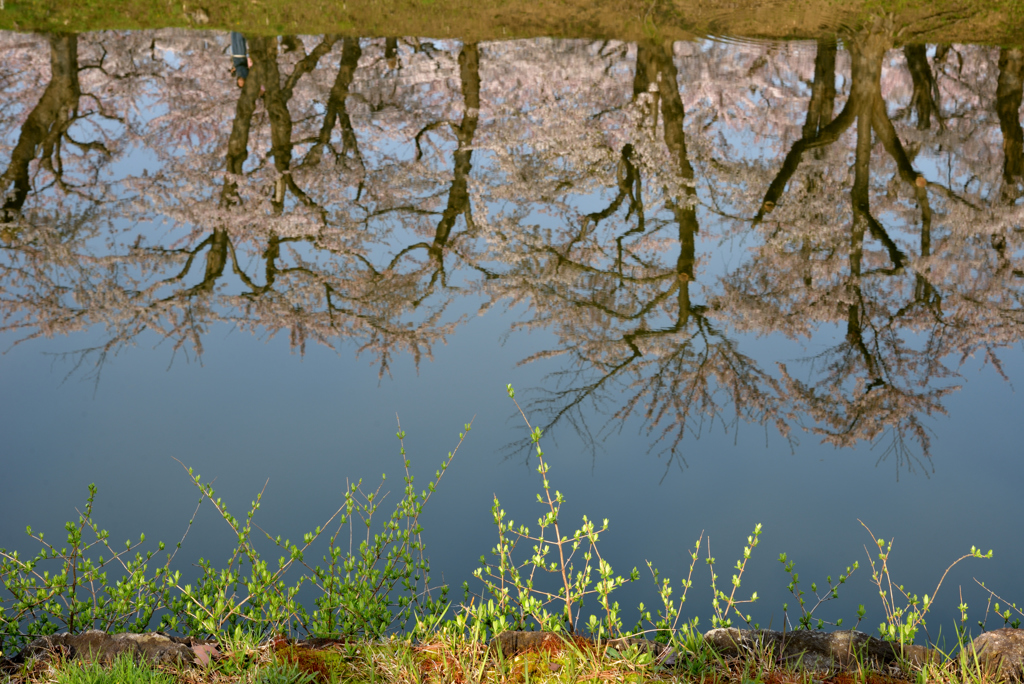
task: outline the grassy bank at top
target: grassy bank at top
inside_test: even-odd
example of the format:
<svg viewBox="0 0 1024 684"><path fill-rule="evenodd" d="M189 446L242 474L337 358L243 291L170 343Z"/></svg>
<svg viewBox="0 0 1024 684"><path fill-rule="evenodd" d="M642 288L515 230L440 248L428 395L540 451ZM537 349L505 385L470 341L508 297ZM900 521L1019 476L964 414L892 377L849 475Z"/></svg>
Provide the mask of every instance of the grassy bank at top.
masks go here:
<svg viewBox="0 0 1024 684"><path fill-rule="evenodd" d="M540 36L624 40L682 40L710 34L765 39L807 39L853 27L877 14L891 14L901 42L1015 44L1023 43L1024 0L511 0L198 0L77 0L71 3L54 0L5 0L0 15L0 30L81 32L116 29L146 29L174 27L267 34L311 34L338 33L370 37L407 36L460 39L470 41L505 40Z"/></svg>

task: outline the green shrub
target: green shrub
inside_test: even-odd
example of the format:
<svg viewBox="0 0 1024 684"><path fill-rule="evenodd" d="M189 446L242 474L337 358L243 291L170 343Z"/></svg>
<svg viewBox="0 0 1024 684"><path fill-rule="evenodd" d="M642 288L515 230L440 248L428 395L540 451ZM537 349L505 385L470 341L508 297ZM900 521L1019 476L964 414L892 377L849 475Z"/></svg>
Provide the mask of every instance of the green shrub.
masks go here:
<svg viewBox="0 0 1024 684"><path fill-rule="evenodd" d="M219 638L241 630L258 638L294 630L323 637L364 636L372 639L414 624L436 622L448 607L446 586L433 590L418 517L472 426L466 423L455 450L448 454L425 489L417 492L399 425L400 452L405 470L403 493L387 520L380 520L386 474L374 491L364 491L362 480L347 486L342 505L324 524L305 534L299 544L260 532L283 553L274 566L262 558L253 540L254 519L264 492L259 493L242 521L232 515L210 485L201 483L200 475L185 468L201 495L199 505L212 504L238 540L225 565L219 566L206 559L199 559L200 576L194 584L184 584L178 571L169 570L180 541L161 566L149 569L154 554L166 548L161 541L155 550L141 551L145 535L117 550L91 516L97 487L90 485L86 506L77 521L65 524L66 544L58 547L30 527L26 533L43 548L31 559L0 547L0 654L14 653L34 637L63 631L75 633L98 628L109 632L146 631L159 615L158 630ZM318 590L311 614L295 597L307 582ZM327 541L322 565L311 565L306 558L318 540ZM194 513L182 541L196 518Z"/></svg>
<svg viewBox="0 0 1024 684"><path fill-rule="evenodd" d="M148 574L154 551L141 552L140 548L145 542L145 535L141 535L138 542L126 541L123 549L117 550L110 543L109 532L100 528L91 518L96 489L91 483L86 504L77 521L65 523L66 545L59 549L29 527L26 534L41 545L40 551L32 558L24 558L17 552L0 548L0 567L4 596L0 601L0 652L8 653L22 646L29 639L63 630L72 633L95 629L113 632L141 632L149 627L155 612L166 605L174 579L167 571L174 554L168 554L166 563ZM110 581L110 570L120 574L116 581ZM155 550L165 550L162 541Z"/></svg>

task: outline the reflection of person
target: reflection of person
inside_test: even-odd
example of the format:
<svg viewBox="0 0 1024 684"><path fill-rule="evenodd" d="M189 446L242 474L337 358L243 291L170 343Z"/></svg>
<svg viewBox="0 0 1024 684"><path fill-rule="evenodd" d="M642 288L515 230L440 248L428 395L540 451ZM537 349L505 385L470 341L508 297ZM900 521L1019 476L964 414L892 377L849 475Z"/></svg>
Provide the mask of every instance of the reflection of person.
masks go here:
<svg viewBox="0 0 1024 684"><path fill-rule="evenodd" d="M247 55L247 46L245 37L241 33L232 31L231 34L232 72L237 78L237 84L239 88L244 87L246 79L248 75L251 62Z"/></svg>

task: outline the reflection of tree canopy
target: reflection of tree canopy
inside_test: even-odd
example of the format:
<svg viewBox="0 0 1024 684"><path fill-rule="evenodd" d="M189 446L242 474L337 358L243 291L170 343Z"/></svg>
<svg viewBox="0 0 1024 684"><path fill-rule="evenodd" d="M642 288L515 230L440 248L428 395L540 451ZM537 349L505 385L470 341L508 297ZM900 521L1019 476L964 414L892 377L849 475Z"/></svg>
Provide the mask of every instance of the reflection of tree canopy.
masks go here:
<svg viewBox="0 0 1024 684"><path fill-rule="evenodd" d="M252 72L241 90L227 77L226 37L175 32L3 37L9 57L0 76L4 92L2 272L4 328L30 338L104 326L98 362L150 331L188 353L199 353L210 326L224 321L266 336L287 332L294 348L352 340L386 371L395 353L426 354L463 320L446 312L464 293L483 298L486 305L523 303L531 313L515 329L550 329L555 346L530 358L561 357L551 388L536 398L552 425L565 419L590 436L593 405L608 410L610 430L636 414L673 455L687 433L716 422L772 423L785 436L795 425L841 447L890 435L902 462L908 439L929 450L923 415L940 412L960 358L979 353L999 368L999 350L1021 339L1020 207L1024 142L1019 118L1024 62L1019 50L893 44L894 28L880 22L841 37L796 46L539 41L464 45L401 39L361 40L337 36L249 38ZM768 364L745 346L749 332L802 339L835 333L835 344L804 361ZM735 261L724 274L715 265L717 240L731 245Z"/></svg>
<svg viewBox="0 0 1024 684"><path fill-rule="evenodd" d="M973 108L973 120L957 110L942 111L921 84L934 82L911 69L917 131L927 129L932 113L945 123L937 141L910 134L911 148L901 143L882 92L882 63L890 46L887 27L877 26L849 38L852 67L849 96L842 110L829 122L819 112L832 110L831 93L815 88L808 106L807 124L765 192L753 222L763 240L751 259L725 279L727 306L738 318L761 314L770 324L759 329L806 335L809 321L831 322L845 334L839 343L813 357L809 381L800 380L781 365L785 393L795 412L809 420L809 429L835 445L846 446L890 432L897 455L906 455L904 439L911 436L928 453L928 434L919 417L944 410L940 399L954 388L943 381L956 373L945 361L952 355L959 360L980 352L998 367L997 349L1020 339L1019 285L1012 280L1007 239L1019 233L1019 211L994 203L996 178L987 165L989 150L973 141L984 134L984 109L966 99L950 106ZM813 82L834 83L833 59L818 59ZM912 166L917 163L951 170L929 181ZM848 220L838 211L842 206L831 199L848 196ZM922 52L910 46L905 52L920 61ZM841 144L847 130L855 136L851 144ZM819 45L819 56L836 48ZM938 50L935 55L949 57L949 50ZM988 279L1000 273L998 285ZM850 149L854 149L851 180ZM872 174L872 164L883 168Z"/></svg>
<svg viewBox="0 0 1024 684"><path fill-rule="evenodd" d="M554 374L558 384L535 405L549 410L551 424L566 418L591 435L582 406L611 404L617 422L639 412L659 439L667 438L674 449L687 430L696 430L705 419L715 420L729 402L738 415L761 421L771 419L785 432L779 413L777 383L732 341L715 320L713 308L699 302L715 296L697 278L698 198L684 130L686 114L677 84L677 69L667 45L647 44L637 46L631 92L611 110L576 111L567 123L557 96L529 117L542 121L557 117L561 124L540 142L529 123L510 141L491 148L512 182L492 187L489 202L510 207L489 220L488 230L498 237L499 259L510 267L490 283L493 297L529 301L534 316L521 327L553 329L561 345L537 356L566 355L565 369ZM608 144L605 136L588 130L588 119L623 128L627 142ZM580 197L600 196L594 211L584 211ZM554 221L538 219L544 213L555 216Z"/></svg>
<svg viewBox="0 0 1024 684"><path fill-rule="evenodd" d="M113 198L121 213L108 216L108 245L91 242L98 232L60 231L60 255L39 247L55 239L52 224L25 216L11 245L8 284L31 286L5 302L7 321L34 334L64 332L100 323L107 327L107 343L98 350L101 359L148 329L173 341L174 347L201 352L203 335L214 322L225 321L271 334L287 330L294 346L302 349L309 338L332 346L335 340L351 338L378 359L384 372L394 351L409 351L417 358L453 327L440 319L452 292L430 292L437 259L415 260L415 244L391 256L381 250L396 226L389 214L404 212L428 222L439 197L421 194L435 191L434 185L403 186L408 196L383 191L390 183L399 186L411 159L382 158L377 170L383 178L368 179L361 156L371 153L374 140L361 144L351 124L349 92L362 51L358 40L325 36L307 52L295 38L296 52L279 55L277 41L257 37L250 40L253 74L240 92L222 86L231 81L209 63L223 64L222 45L208 46L201 39L173 34L165 35L166 69L148 81L146 94L157 102L131 126L131 135L160 161L156 170L108 182L87 211L94 214ZM330 54L335 57L331 82L315 67ZM54 68L52 82L65 83L65 75ZM30 117L22 128L30 133L39 127ZM50 85L35 113L52 99ZM405 225L399 229L414 234L425 227ZM51 199L47 193L38 193L39 207ZM315 75L321 82L302 89Z"/></svg>

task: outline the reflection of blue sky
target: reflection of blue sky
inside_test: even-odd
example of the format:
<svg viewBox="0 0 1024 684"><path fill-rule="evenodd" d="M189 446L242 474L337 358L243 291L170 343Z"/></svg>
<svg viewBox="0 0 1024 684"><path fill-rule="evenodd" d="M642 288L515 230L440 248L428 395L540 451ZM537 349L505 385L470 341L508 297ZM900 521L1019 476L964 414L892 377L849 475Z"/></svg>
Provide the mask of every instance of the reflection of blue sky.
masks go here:
<svg viewBox="0 0 1024 684"><path fill-rule="evenodd" d="M177 70L182 67L182 62L175 50L164 47L156 47L155 49L157 50L161 59L173 69Z"/></svg>

